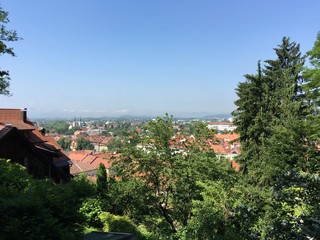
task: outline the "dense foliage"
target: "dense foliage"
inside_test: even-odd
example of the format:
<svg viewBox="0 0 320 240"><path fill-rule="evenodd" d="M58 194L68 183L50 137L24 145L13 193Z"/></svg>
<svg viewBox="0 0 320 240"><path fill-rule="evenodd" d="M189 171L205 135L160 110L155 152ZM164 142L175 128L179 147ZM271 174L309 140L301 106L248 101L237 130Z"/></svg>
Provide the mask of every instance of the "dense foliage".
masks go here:
<svg viewBox="0 0 320 240"><path fill-rule="evenodd" d="M69 138L64 137L62 138L61 138L57 141L59 145L60 145L62 149L66 151L70 151L71 141L71 139Z"/></svg>
<svg viewBox="0 0 320 240"><path fill-rule="evenodd" d="M308 54L314 69L305 69L304 64L307 56L302 56L299 45L287 38L283 38L281 45L274 49L277 57L275 60L266 60L264 68L258 62L258 73L254 75L245 75L246 81L238 85L237 94L239 98L236 102L237 108L233 113L241 141L242 153L238 159L242 168L242 175L238 188L242 189L239 201L238 211L246 220L241 225L241 233L247 239L316 239L320 237L319 205L320 201L319 186L319 162L320 158L319 153L319 109L318 92L320 87L319 82L319 34L315 46Z"/></svg>
<svg viewBox="0 0 320 240"><path fill-rule="evenodd" d="M27 173L21 165L12 163L7 160L0 160L0 213L1 217L0 222L0 239L81 239L85 218L80 214L78 210L84 200L88 195L92 194L94 190L85 178L77 178L67 185L55 185L52 181L34 179Z"/></svg>
<svg viewBox="0 0 320 240"><path fill-rule="evenodd" d="M16 55L15 54L12 47L7 46L8 43L12 42L17 41L20 39L17 35L16 31L7 29L6 26L9 22L8 16L8 12L4 11L0 6L0 55L2 55L6 54L14 57ZM10 85L10 78L9 71L4 70L0 69L0 94L6 95L10 95L9 87Z"/></svg>
<svg viewBox="0 0 320 240"><path fill-rule="evenodd" d="M156 119L147 123L142 134L134 131L128 136L129 142L121 149L121 161L117 160L113 164L118 180L114 180L109 186L110 193L116 191L112 201L117 203L114 209L118 214L124 214L130 217L134 222L144 224L150 232L153 232L157 239L165 237L170 238L174 237L178 238L200 229L188 228L190 222L195 221L193 212L203 205L198 203L205 201L204 196L208 190L205 186L212 184L218 186L221 191L228 192L232 187L233 177L235 173L227 159L219 160L209 146L207 140L213 137L213 133L206 128L205 124L197 123L194 138L188 138L184 135L182 140L175 138L176 134L173 127L173 119L167 115L165 117ZM224 216L225 211L229 211L218 203L212 206L216 211L222 214L216 216L220 224L220 230L213 234L216 236L223 236L230 233L228 227L229 221ZM212 227L207 225L207 232Z"/></svg>
<svg viewBox="0 0 320 240"><path fill-rule="evenodd" d="M84 138L77 138L76 143L76 150L93 150L94 148L94 147L89 140L88 140Z"/></svg>

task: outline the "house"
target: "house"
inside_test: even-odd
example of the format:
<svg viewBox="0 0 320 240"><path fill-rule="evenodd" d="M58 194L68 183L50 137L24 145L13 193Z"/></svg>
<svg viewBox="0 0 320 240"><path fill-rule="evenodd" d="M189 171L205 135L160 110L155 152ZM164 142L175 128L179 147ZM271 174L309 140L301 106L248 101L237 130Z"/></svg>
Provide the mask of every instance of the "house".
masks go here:
<svg viewBox="0 0 320 240"><path fill-rule="evenodd" d="M71 171L70 169L72 175L85 174L87 177L91 178L95 178L97 170L100 164L101 163L105 165L106 169L108 175L111 174L112 159L120 156L111 152L107 153L93 153L93 151L85 150L80 150L78 151L73 151L69 152L69 157L72 163L71 167Z"/></svg>
<svg viewBox="0 0 320 240"><path fill-rule="evenodd" d="M92 135L87 138L94 147L95 152L100 152L107 151L108 149L108 147L106 145L115 137L108 137L97 135Z"/></svg>
<svg viewBox="0 0 320 240"><path fill-rule="evenodd" d="M208 129L213 129L217 131L217 132L221 132L226 131L231 132L235 130L236 128L236 126L231 122L212 122L208 123Z"/></svg>
<svg viewBox="0 0 320 240"><path fill-rule="evenodd" d="M214 151L218 157L223 156L227 158L232 159L240 154L240 143L236 141L239 139L240 135L235 133L230 133L228 134L217 134L215 135L216 141L211 143L211 147Z"/></svg>
<svg viewBox="0 0 320 240"><path fill-rule="evenodd" d="M70 181L71 177L70 172L70 159L65 155L63 151L54 139L45 135L44 131L37 128L27 117L27 109L0 109L0 158L5 159L9 159L13 162L19 163L25 167L27 172L36 178L49 178L57 183Z"/></svg>

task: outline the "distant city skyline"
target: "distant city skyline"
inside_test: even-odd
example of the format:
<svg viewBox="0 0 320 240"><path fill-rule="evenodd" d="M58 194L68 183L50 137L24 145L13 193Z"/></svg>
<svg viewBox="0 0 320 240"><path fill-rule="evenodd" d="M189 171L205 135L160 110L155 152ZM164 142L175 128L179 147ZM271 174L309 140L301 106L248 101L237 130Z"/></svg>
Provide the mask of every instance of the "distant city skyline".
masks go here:
<svg viewBox="0 0 320 240"><path fill-rule="evenodd" d="M193 117L209 115L230 114L235 108L234 102L237 98L235 91L238 83L245 80L243 74L256 74L257 62L276 58L273 49L280 43L283 36L288 36L293 41L299 43L303 54L312 48L320 28L319 1L258 1L254 0L238 1L217 1L167 0L155 1L139 0L135 1L63 0L48 1L34 0L27 1L11 0L4 0L0 6L9 13L8 29L14 29L23 40L8 45L13 47L17 57L0 56L1 69L10 71L12 97L0 96L1 108L27 108L30 118L51 117L93 117L130 115L135 116L162 116L166 113L179 117Z"/></svg>

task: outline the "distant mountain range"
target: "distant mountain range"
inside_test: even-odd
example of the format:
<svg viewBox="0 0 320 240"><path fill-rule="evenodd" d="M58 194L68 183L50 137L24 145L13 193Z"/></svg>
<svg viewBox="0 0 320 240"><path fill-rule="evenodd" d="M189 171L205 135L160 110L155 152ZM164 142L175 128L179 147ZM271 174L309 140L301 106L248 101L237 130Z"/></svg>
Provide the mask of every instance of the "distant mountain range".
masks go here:
<svg viewBox="0 0 320 240"><path fill-rule="evenodd" d="M149 120L154 119L157 117L163 117L165 114L161 115L125 115L115 116L85 117L81 117L81 119L85 121L98 120ZM202 120L219 120L228 119L232 117L231 114L215 114L209 115L203 114L193 113L191 114L181 114L173 115L174 119L179 120L193 120L197 119ZM64 116L54 117L44 116L42 117L31 117L32 122L33 121L48 120L60 120L73 121L75 117L62 117ZM76 119L79 120L80 116L76 116Z"/></svg>
<svg viewBox="0 0 320 240"><path fill-rule="evenodd" d="M165 112L159 114L155 113L135 114L113 114L107 115L108 113L86 112L68 112L68 113L60 111L55 111L45 112L33 110L28 110L28 114L32 120L46 119L55 120L73 120L74 118L78 119L80 118L84 120L93 120L112 119L116 120L133 119L146 120L165 116ZM222 119L227 119L231 117L231 113L220 113L216 114L205 112L168 112L169 115L173 115L174 119L199 119L203 120Z"/></svg>

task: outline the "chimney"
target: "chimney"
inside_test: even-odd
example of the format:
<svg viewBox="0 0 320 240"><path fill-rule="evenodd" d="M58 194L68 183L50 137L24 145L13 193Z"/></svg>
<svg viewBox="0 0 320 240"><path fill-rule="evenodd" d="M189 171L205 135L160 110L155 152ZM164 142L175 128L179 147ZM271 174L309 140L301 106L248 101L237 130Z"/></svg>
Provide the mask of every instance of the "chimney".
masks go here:
<svg viewBox="0 0 320 240"><path fill-rule="evenodd" d="M27 108L24 108L22 111L22 118L23 122L26 122L27 120Z"/></svg>

